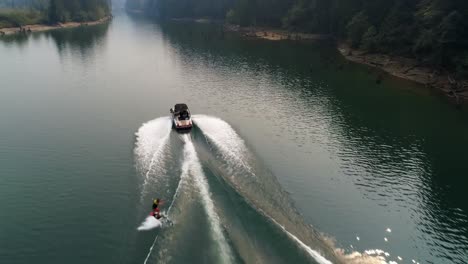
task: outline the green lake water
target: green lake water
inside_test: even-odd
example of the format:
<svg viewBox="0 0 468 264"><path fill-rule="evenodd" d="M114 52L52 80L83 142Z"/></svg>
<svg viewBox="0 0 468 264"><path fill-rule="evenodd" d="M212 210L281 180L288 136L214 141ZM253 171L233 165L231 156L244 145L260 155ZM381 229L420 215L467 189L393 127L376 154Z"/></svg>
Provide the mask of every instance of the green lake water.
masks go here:
<svg viewBox="0 0 468 264"><path fill-rule="evenodd" d="M380 255L389 263L468 263L468 112L453 106L419 85L387 76L377 85L378 70L346 62L330 43L274 42L242 38L222 31L219 25L188 23L160 23L119 13L108 25L0 37L0 263L330 263L339 263L347 256L349 263L373 263L350 253ZM192 111L195 126L191 133L182 135L170 130L169 108L180 102L186 102ZM172 225L141 233L136 230L149 214L152 197L161 197Z"/></svg>

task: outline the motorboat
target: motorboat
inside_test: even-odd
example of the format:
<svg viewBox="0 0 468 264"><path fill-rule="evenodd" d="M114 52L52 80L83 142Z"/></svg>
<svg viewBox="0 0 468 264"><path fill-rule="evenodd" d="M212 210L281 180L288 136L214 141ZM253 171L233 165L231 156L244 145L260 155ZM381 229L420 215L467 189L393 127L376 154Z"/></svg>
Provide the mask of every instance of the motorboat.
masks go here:
<svg viewBox="0 0 468 264"><path fill-rule="evenodd" d="M173 124L173 128L177 131L179 132L190 131L193 125L192 123L190 111L187 105L185 104L177 104L174 106L175 107L170 109L170 113L172 114Z"/></svg>

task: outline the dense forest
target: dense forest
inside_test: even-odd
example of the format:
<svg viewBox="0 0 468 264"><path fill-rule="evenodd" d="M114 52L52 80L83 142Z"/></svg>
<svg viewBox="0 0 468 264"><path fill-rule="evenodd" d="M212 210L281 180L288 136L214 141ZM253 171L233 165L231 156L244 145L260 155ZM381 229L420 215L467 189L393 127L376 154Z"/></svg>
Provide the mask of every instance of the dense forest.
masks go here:
<svg viewBox="0 0 468 264"><path fill-rule="evenodd" d="M420 62L434 67L447 68L467 78L468 73L468 0L463 0L127 0L127 9L144 9L147 14L161 18L197 18L201 17L217 19L226 19L227 22L244 26L256 26L281 27L289 30L316 33L331 34L341 39L345 39L355 48L359 48L369 51L417 58Z"/></svg>
<svg viewBox="0 0 468 264"><path fill-rule="evenodd" d="M111 4L110 0L0 0L0 27L15 27L30 24L45 23L54 24L60 22L66 22L73 21L80 22L84 21L97 20L110 14L111 10Z"/></svg>
<svg viewBox="0 0 468 264"><path fill-rule="evenodd" d="M18 9L27 8L31 8L37 10L46 10L49 2L49 0L0 0L0 8Z"/></svg>
<svg viewBox="0 0 468 264"><path fill-rule="evenodd" d="M48 15L49 21L53 22L82 21L97 20L106 16L110 14L111 11L110 6L110 0L49 0L50 2L48 10Z"/></svg>

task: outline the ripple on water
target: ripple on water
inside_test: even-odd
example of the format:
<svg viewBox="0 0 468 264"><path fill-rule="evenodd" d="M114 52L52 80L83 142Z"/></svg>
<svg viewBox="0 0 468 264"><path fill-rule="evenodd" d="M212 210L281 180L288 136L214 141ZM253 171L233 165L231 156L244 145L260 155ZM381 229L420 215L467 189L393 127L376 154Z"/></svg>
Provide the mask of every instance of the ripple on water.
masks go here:
<svg viewBox="0 0 468 264"><path fill-rule="evenodd" d="M355 215L371 213L370 209L359 208L347 201L338 202L331 200L340 198L347 199L346 193L337 193L329 200L325 194L343 191L339 186L349 184L356 187L345 189L350 191L355 189L368 205L376 205L381 213L386 212L394 219L387 220L407 226L411 231L403 235L398 230L385 240L383 235L378 239L389 246L397 241L396 236L416 241L412 247L424 248L423 252L432 252L438 245L432 245L431 239L438 240L439 233L452 232L458 236L447 239L453 239L452 244L458 246L465 242L462 229L452 228L459 223L467 223L467 219L462 217L443 222L436 220L438 213L448 214L440 209L442 198L433 178L434 170L427 152L425 138L412 131L399 131L399 128L387 129L386 118L377 116L378 109L373 113L363 113L362 102L359 107L348 104L351 100L344 102L336 93L345 91L345 88L337 87L337 83L344 86L349 85L329 80L337 73L322 76L302 73L294 65L290 68L280 67L272 60L256 60L249 57L211 56L210 63L206 63L207 57L200 51L195 59L191 52L181 58L187 68L187 82L198 85L203 84L203 89L188 89L191 98L209 106L214 112L219 111L221 116L229 109L231 120L241 120L240 132L262 128L264 139L256 138L263 143L274 145L266 149L275 151L291 165L296 163L293 159L300 159L302 153L307 154L313 164L325 163L330 166L313 179L315 193L311 193L311 187L300 183L314 174L305 172L301 175L288 175L282 182L295 186L297 191L305 194L300 197L307 201L320 199L321 208L338 211L352 210ZM450 258L450 252L441 247L445 259ZM387 228L385 223L372 223L376 227ZM367 91L370 102L375 91ZM290 151L282 151L282 146L288 146ZM360 96L347 92L347 97ZM355 84L349 83L350 88L356 89ZM276 165L281 168L282 161L278 161ZM386 221L384 216L375 219ZM430 210L430 217L423 217ZM425 230L431 228L438 231ZM390 124L401 125L397 122Z"/></svg>

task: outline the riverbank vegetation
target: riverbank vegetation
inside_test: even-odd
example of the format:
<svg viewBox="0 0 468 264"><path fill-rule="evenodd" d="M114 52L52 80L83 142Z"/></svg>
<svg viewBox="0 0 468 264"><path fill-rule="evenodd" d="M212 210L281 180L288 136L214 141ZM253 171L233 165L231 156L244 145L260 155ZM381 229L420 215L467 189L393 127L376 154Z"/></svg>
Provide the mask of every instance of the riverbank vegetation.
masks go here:
<svg viewBox="0 0 468 264"><path fill-rule="evenodd" d="M92 21L98 20L106 16L110 15L110 0L50 0L48 11L48 18L50 23L65 22L73 21L77 22Z"/></svg>
<svg viewBox="0 0 468 264"><path fill-rule="evenodd" d="M0 9L0 28L15 27L19 27L23 25L38 24L47 22L47 17L42 13L36 10L27 10L5 9Z"/></svg>
<svg viewBox="0 0 468 264"><path fill-rule="evenodd" d="M71 22L76 22L95 21L110 15L110 0L15 0L6 4L0 5L0 28L11 27L19 27L34 24L53 24Z"/></svg>
<svg viewBox="0 0 468 264"><path fill-rule="evenodd" d="M437 69L447 69L460 78L468 78L468 1L464 0L127 0L127 8L144 10L147 14L163 18L200 18L225 19L229 23L244 26L271 27L287 29L293 31L334 35L337 39L345 40L353 47L367 52L409 57L417 60L419 64L433 67Z"/></svg>

